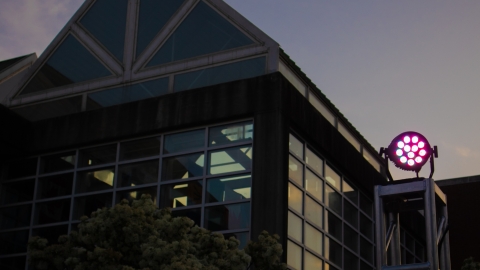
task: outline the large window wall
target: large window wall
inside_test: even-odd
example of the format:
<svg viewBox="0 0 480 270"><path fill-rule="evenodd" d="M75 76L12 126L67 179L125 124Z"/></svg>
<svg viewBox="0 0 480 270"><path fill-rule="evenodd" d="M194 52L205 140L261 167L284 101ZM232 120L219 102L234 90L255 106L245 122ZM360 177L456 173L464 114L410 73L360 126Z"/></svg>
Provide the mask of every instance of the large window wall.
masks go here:
<svg viewBox="0 0 480 270"><path fill-rule="evenodd" d="M338 171L324 158L316 153L308 144L290 133L289 146L289 151L288 218L287 265L292 269L320 269L331 270L335 269L356 270L369 270L374 269L374 233L373 204L369 197Z"/></svg>
<svg viewBox="0 0 480 270"><path fill-rule="evenodd" d="M158 206L172 208L174 216L188 216L198 225L239 239L243 248L249 238L250 231L251 195L251 176L253 144L253 122L248 121L202 128L113 143L40 156L8 164L2 169L0 191L0 269L24 269L26 258L26 244L30 236L38 235L47 238L50 243L56 242L58 236L74 230L80 221L80 217L104 207L110 207L124 199L131 201L139 198L143 194L150 194Z"/></svg>

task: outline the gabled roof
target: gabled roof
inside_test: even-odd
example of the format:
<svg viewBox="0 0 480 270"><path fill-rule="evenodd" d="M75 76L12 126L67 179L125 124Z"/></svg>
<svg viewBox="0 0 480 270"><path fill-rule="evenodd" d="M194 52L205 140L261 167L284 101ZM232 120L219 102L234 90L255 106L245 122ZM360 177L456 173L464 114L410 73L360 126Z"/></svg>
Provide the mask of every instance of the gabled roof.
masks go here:
<svg viewBox="0 0 480 270"><path fill-rule="evenodd" d="M20 82L22 77L26 72L26 71L36 60L38 56L34 53L6 60L0 62L0 104L7 96L11 95L12 91Z"/></svg>

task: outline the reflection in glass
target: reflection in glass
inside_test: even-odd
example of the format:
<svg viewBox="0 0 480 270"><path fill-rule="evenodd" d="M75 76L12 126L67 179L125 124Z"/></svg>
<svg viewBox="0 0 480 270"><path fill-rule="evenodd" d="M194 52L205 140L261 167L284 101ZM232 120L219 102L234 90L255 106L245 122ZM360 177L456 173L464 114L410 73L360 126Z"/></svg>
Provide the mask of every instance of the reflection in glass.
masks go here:
<svg viewBox="0 0 480 270"><path fill-rule="evenodd" d="M290 207L297 211L298 213L303 214L303 192L294 186L293 184L289 183L288 198L289 207Z"/></svg>
<svg viewBox="0 0 480 270"><path fill-rule="evenodd" d="M323 200L323 181L309 170L310 169L307 169L305 183L306 190L312 195L316 198L321 201Z"/></svg>
<svg viewBox="0 0 480 270"><path fill-rule="evenodd" d="M305 258L304 262L305 266L305 269L309 269L322 270L323 268L323 261L314 255L308 252L305 253Z"/></svg>
<svg viewBox="0 0 480 270"><path fill-rule="evenodd" d="M288 211L288 236L289 236L295 239L300 242L302 242L303 226L303 220L294 214L292 212Z"/></svg>
<svg viewBox="0 0 480 270"><path fill-rule="evenodd" d="M204 147L205 143L205 129L197 130L167 135L165 137L164 146L164 153L172 153L186 151Z"/></svg>
<svg viewBox="0 0 480 270"><path fill-rule="evenodd" d="M37 199L41 199L62 196L71 195L72 191L73 182L73 178L74 174L72 173L68 173L66 174L62 174L39 178L38 182Z"/></svg>
<svg viewBox="0 0 480 270"><path fill-rule="evenodd" d="M237 123L220 126L209 128L209 146L215 146L233 143L236 142L251 141L253 138L253 124L250 122L243 123Z"/></svg>
<svg viewBox="0 0 480 270"><path fill-rule="evenodd" d="M301 159L303 159L303 143L298 140L294 135L290 134L289 135L289 150L291 151Z"/></svg>
<svg viewBox="0 0 480 270"><path fill-rule="evenodd" d="M104 193L90 196L75 198L75 201L73 217L74 220L79 220L83 215L90 217L92 213L105 207L112 207L112 193Z"/></svg>
<svg viewBox="0 0 480 270"><path fill-rule="evenodd" d="M358 220L358 212L357 208L350 203L345 200L344 205L344 219L351 225L356 228L357 228Z"/></svg>
<svg viewBox="0 0 480 270"><path fill-rule="evenodd" d="M163 160L162 175L162 181L178 179L186 179L192 177L201 176L203 175L204 161L204 155L201 153L192 154L180 156L166 158Z"/></svg>
<svg viewBox="0 0 480 270"><path fill-rule="evenodd" d="M153 202L155 205L157 202L157 186L152 186L154 187L150 187L132 190L117 192L116 197L116 202L117 204L121 202L124 199L132 203L133 200L138 200L142 198L140 197L144 194L150 195Z"/></svg>
<svg viewBox="0 0 480 270"><path fill-rule="evenodd" d="M335 191L330 187L326 185L325 192L326 190L325 199L325 204L331 209L335 212L340 215L342 215L342 198L340 194Z"/></svg>
<svg viewBox="0 0 480 270"><path fill-rule="evenodd" d="M216 231L228 230L241 229L246 229L250 227L250 203L243 203L241 204L225 205L210 207L205 209L205 228L209 230Z"/></svg>
<svg viewBox="0 0 480 270"><path fill-rule="evenodd" d="M250 239L249 238L249 233L247 232L242 232L240 233L228 233L224 234L224 238L227 239L231 238L229 237L233 237L236 239L240 241L238 248L240 249L244 249Z"/></svg>
<svg viewBox="0 0 480 270"><path fill-rule="evenodd" d="M202 181L190 181L190 182L174 184L166 185L161 185L161 208L168 207L172 208L176 208L195 205L202 203L202 193L203 189L202 185Z"/></svg>
<svg viewBox="0 0 480 270"><path fill-rule="evenodd" d="M361 257L368 261L368 262L373 263L373 245L366 240L364 238L360 237L360 253Z"/></svg>
<svg viewBox="0 0 480 270"><path fill-rule="evenodd" d="M83 171L77 173L76 186L76 193L79 193L97 191L111 189L113 188L114 174L114 168L109 168L107 169L101 169L93 171Z"/></svg>
<svg viewBox="0 0 480 270"><path fill-rule="evenodd" d="M355 252L358 252L358 233L356 232L348 226L344 226L344 242L346 246Z"/></svg>
<svg viewBox="0 0 480 270"><path fill-rule="evenodd" d="M35 206L35 214L34 223L39 225L44 224L60 222L68 221L70 212L70 199L64 199L62 200L50 201L42 203L37 203Z"/></svg>
<svg viewBox="0 0 480 270"><path fill-rule="evenodd" d="M38 159L36 158L29 158L31 159L27 159L18 161L14 161L9 163L4 166L3 172L6 179L4 180L8 180L22 177L33 176L36 174L37 164Z"/></svg>
<svg viewBox="0 0 480 270"><path fill-rule="evenodd" d="M291 241L287 241L287 264L295 269L299 269L298 270L302 269L302 248L297 245Z"/></svg>
<svg viewBox="0 0 480 270"><path fill-rule="evenodd" d="M208 173L212 175L233 172L242 171L251 169L252 159L252 154L253 150L251 146L238 147L225 149L209 152L209 164Z"/></svg>
<svg viewBox="0 0 480 270"><path fill-rule="evenodd" d="M305 205L305 217L310 221L316 225L320 227L323 227L323 207L308 196L306 196Z"/></svg>
<svg viewBox="0 0 480 270"><path fill-rule="evenodd" d="M0 229L10 229L29 226L30 224L31 211L32 207L29 203L28 205L24 205L15 207L4 208L0 208Z"/></svg>
<svg viewBox="0 0 480 270"><path fill-rule="evenodd" d="M265 74L266 61L266 57L261 57L257 58L251 59L213 67L181 74L175 75L174 80L174 92L178 92L202 87L219 84L227 82L245 79L260 76Z"/></svg>
<svg viewBox="0 0 480 270"><path fill-rule="evenodd" d="M66 170L70 170L74 169L75 166L76 156L75 152L68 152L66 153L58 154L47 156L41 157L40 173L47 173Z"/></svg>
<svg viewBox="0 0 480 270"><path fill-rule="evenodd" d="M321 255L323 254L323 234L319 231L313 227L307 224L305 226L305 245L309 248Z"/></svg>
<svg viewBox="0 0 480 270"><path fill-rule="evenodd" d="M301 163L297 160L291 155L289 155L289 178L293 180L301 186L303 187L303 164Z"/></svg>
<svg viewBox="0 0 480 270"><path fill-rule="evenodd" d="M323 175L323 160L314 153L309 149L307 147L306 156L306 163L318 173L318 174Z"/></svg>
<svg viewBox="0 0 480 270"><path fill-rule="evenodd" d="M208 179L207 186L206 203L215 202L224 202L240 200L245 199L249 199L251 195L251 175L242 175L240 176L235 176L218 178Z"/></svg>
<svg viewBox="0 0 480 270"><path fill-rule="evenodd" d="M49 244L53 244L58 243L58 237L62 235L67 235L68 233L68 225L59 225L61 226L45 227L32 230L32 236L38 236L47 239Z"/></svg>
<svg viewBox="0 0 480 270"><path fill-rule="evenodd" d="M325 211L327 212L326 217L326 231L331 235L337 239L337 240L342 241L342 221L329 211Z"/></svg>
<svg viewBox="0 0 480 270"><path fill-rule="evenodd" d="M371 220L370 220L362 214L360 216L360 232L365 236L371 240L373 240L373 224Z"/></svg>
<svg viewBox="0 0 480 270"><path fill-rule="evenodd" d="M154 56L147 66L153 66L163 64L170 62L189 58L252 44L254 42L246 36L228 21L203 2L199 2L186 18L168 39Z"/></svg>
<svg viewBox="0 0 480 270"><path fill-rule="evenodd" d="M346 250L345 249L344 257L345 255L344 265L344 269L354 270L358 270L358 257Z"/></svg>
<svg viewBox="0 0 480 270"><path fill-rule="evenodd" d="M160 155L160 139L156 137L152 137L154 138L150 138L126 142L122 142L120 146L120 160L129 160Z"/></svg>
<svg viewBox="0 0 480 270"><path fill-rule="evenodd" d="M343 192L345 196L349 199L356 205L358 205L358 191L351 185L346 181L344 181L343 184Z"/></svg>
<svg viewBox="0 0 480 270"><path fill-rule="evenodd" d="M27 244L29 236L29 230L22 230L20 231L16 231L4 233L0 233L0 243L2 243L0 246L0 255L3 255L19 253L23 253L27 251Z"/></svg>
<svg viewBox="0 0 480 270"><path fill-rule="evenodd" d="M137 186L150 183L156 183L158 178L158 167L159 163L157 159L151 161L140 163L121 165L118 168L118 187Z"/></svg>
<svg viewBox="0 0 480 270"><path fill-rule="evenodd" d="M193 208L195 209L176 210L172 211L172 217L187 217L194 221L194 225L200 226L201 222L201 209L199 208Z"/></svg>
<svg viewBox="0 0 480 270"><path fill-rule="evenodd" d="M325 257L329 260L337 265L341 266L342 264L342 249L341 245L336 242L328 237L326 237L325 240Z"/></svg>
<svg viewBox="0 0 480 270"><path fill-rule="evenodd" d="M331 166L326 165L325 170L325 178L327 181L328 182L335 187L340 190L341 184L341 178L339 174L338 174L329 167Z"/></svg>
<svg viewBox="0 0 480 270"><path fill-rule="evenodd" d="M99 165L105 164L112 163L116 161L117 146L115 143L111 145L103 146L99 147L84 149L79 150L79 162L78 166L83 167Z"/></svg>
<svg viewBox="0 0 480 270"><path fill-rule="evenodd" d="M2 183L0 190L1 191L0 196L0 205L3 205L33 200L35 181L33 178L28 180L8 183Z"/></svg>

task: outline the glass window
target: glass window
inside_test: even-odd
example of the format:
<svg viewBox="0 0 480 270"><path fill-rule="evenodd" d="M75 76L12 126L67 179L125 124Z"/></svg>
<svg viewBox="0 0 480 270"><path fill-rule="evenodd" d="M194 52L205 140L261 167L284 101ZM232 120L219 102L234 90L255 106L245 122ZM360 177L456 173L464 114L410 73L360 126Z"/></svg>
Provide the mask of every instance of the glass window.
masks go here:
<svg viewBox="0 0 480 270"><path fill-rule="evenodd" d="M118 187L137 186L152 183L156 183L158 178L158 169L159 163L157 159L145 162L122 165L118 166L118 178L117 185Z"/></svg>
<svg viewBox="0 0 480 270"><path fill-rule="evenodd" d="M302 257L303 259L302 252L302 248L291 241L287 241L287 264L295 269L299 269L298 270L302 269Z"/></svg>
<svg viewBox="0 0 480 270"><path fill-rule="evenodd" d="M360 209L367 214L367 215L371 217L372 216L373 206L372 202L362 193L361 192L360 201Z"/></svg>
<svg viewBox="0 0 480 270"><path fill-rule="evenodd" d="M155 0L141 0L139 6L139 11L137 35L137 41L136 52L137 58L157 34L178 9L184 1L174 0L165 0L161 1Z"/></svg>
<svg viewBox="0 0 480 270"><path fill-rule="evenodd" d="M202 181L190 181L190 182L174 184L166 185L161 185L161 207L179 208L187 206L197 205L202 203L202 194L203 190Z"/></svg>
<svg viewBox="0 0 480 270"><path fill-rule="evenodd" d="M321 255L323 254L323 234L318 230L311 226L307 224L305 226L305 245L312 250Z"/></svg>
<svg viewBox="0 0 480 270"><path fill-rule="evenodd" d="M123 58L126 27L127 7L128 0L115 0L115 4L107 0L97 0L80 21L83 26L99 41L121 62L123 62Z"/></svg>
<svg viewBox="0 0 480 270"><path fill-rule="evenodd" d="M346 250L345 249L344 257L345 255L344 265L344 269L353 270L358 270L358 257Z"/></svg>
<svg viewBox="0 0 480 270"><path fill-rule="evenodd" d="M86 110L90 110L122 104L146 99L163 95L169 93L168 87L169 79L167 77L148 81L119 87L91 93L87 95Z"/></svg>
<svg viewBox="0 0 480 270"><path fill-rule="evenodd" d="M289 147L290 151L294 153L296 155L301 159L303 160L304 156L303 155L303 143L298 140L294 135L290 134L289 137Z"/></svg>
<svg viewBox="0 0 480 270"><path fill-rule="evenodd" d="M244 146L240 147L230 148L216 151L209 152L209 167L208 173L212 175L233 172L242 171L251 169L252 161L251 163L253 148L250 146Z"/></svg>
<svg viewBox="0 0 480 270"><path fill-rule="evenodd" d="M328 207L338 214L341 215L342 215L342 199L341 195L328 186L326 186L325 203L327 206Z"/></svg>
<svg viewBox="0 0 480 270"><path fill-rule="evenodd" d="M344 205L344 219L351 225L355 228L359 227L358 226L358 212L357 208L350 203L345 200Z"/></svg>
<svg viewBox="0 0 480 270"><path fill-rule="evenodd" d="M205 129L201 129L197 130L179 133L167 135L165 136L164 147L164 153L173 153L187 151L204 147L205 143Z"/></svg>
<svg viewBox="0 0 480 270"><path fill-rule="evenodd" d="M124 199L132 203L133 200L137 200L141 199L141 196L145 194L151 196L151 200L152 200L154 204L157 204L157 186L152 186L154 187L148 187L144 188L124 191L118 192L116 194L116 204L120 203Z"/></svg>
<svg viewBox="0 0 480 270"><path fill-rule="evenodd" d="M310 270L310 269L321 270L323 269L323 261L319 259L319 258L308 252L305 252L305 269Z"/></svg>
<svg viewBox="0 0 480 270"><path fill-rule="evenodd" d="M290 211L288 211L288 235L293 238L300 242L302 242L303 227L303 220Z"/></svg>
<svg viewBox="0 0 480 270"><path fill-rule="evenodd" d="M113 189L114 175L115 168L107 168L105 169L100 169L92 171L86 171L78 172L76 182L76 188L75 192L77 193L90 192L104 190Z"/></svg>
<svg viewBox="0 0 480 270"><path fill-rule="evenodd" d="M279 71L303 96L306 96L307 87L306 86L298 77L294 72L281 61L279 61Z"/></svg>
<svg viewBox="0 0 480 270"><path fill-rule="evenodd" d="M204 155L201 153L192 154L180 156L166 158L163 160L162 175L162 181L178 179L186 179L192 177L202 176L204 167Z"/></svg>
<svg viewBox="0 0 480 270"><path fill-rule="evenodd" d="M117 146L115 143L111 145L103 146L99 147L84 149L79 150L79 162L78 166L83 167L99 165L105 164L112 163L116 161Z"/></svg>
<svg viewBox="0 0 480 270"><path fill-rule="evenodd" d="M349 248L355 252L358 252L358 233L356 232L348 226L344 226L344 244Z"/></svg>
<svg viewBox="0 0 480 270"><path fill-rule="evenodd" d="M195 209L176 210L172 211L172 217L187 217L194 221L194 224L198 226L200 226L201 222L201 209L199 208L193 208Z"/></svg>
<svg viewBox="0 0 480 270"><path fill-rule="evenodd" d="M341 122L339 122L338 125L338 130L348 142L354 146L356 150L360 152L361 146L357 139L353 136Z"/></svg>
<svg viewBox="0 0 480 270"><path fill-rule="evenodd" d="M160 155L160 137L154 137L150 138L132 141L124 142L120 144L120 160L129 160Z"/></svg>
<svg viewBox="0 0 480 270"><path fill-rule="evenodd" d="M240 200L246 199L250 199L251 195L251 175L242 175L240 176L234 176L218 178L208 179L207 186L206 203L217 202L224 202Z"/></svg>
<svg viewBox="0 0 480 270"><path fill-rule="evenodd" d="M306 154L306 162L311 168L315 170L318 174L323 175L323 160L315 154L309 149L307 147Z"/></svg>
<svg viewBox="0 0 480 270"><path fill-rule="evenodd" d="M41 159L40 172L43 173L47 173L66 170L70 170L74 169L75 166L76 156L75 152L69 152L67 153L58 154L42 157Z"/></svg>
<svg viewBox="0 0 480 270"><path fill-rule="evenodd" d="M154 56L147 66L152 66L159 65L174 61L181 60L198 56L248 45L254 42L240 31L223 17L202 1L197 4L197 5L175 31L168 39Z"/></svg>
<svg viewBox="0 0 480 270"><path fill-rule="evenodd" d="M62 200L50 201L41 203L37 203L35 207L35 224L44 224L62 222L69 220L70 208L70 199L64 199Z"/></svg>
<svg viewBox="0 0 480 270"><path fill-rule="evenodd" d="M250 228L250 203L240 203L242 204L224 205L205 208L205 228L209 230L216 231L230 230L241 229L245 229Z"/></svg>
<svg viewBox="0 0 480 270"><path fill-rule="evenodd" d="M289 207L290 207L298 212L298 213L303 214L303 193L300 189L296 188L293 184L289 183L288 198Z"/></svg>
<svg viewBox="0 0 480 270"><path fill-rule="evenodd" d="M335 241L329 238L330 237L325 237L325 257L332 262L337 265L341 266L342 264L342 246Z"/></svg>
<svg viewBox="0 0 480 270"><path fill-rule="evenodd" d="M306 190L312 195L316 198L321 201L323 201L323 181L309 170L307 168L305 183Z"/></svg>
<svg viewBox="0 0 480 270"><path fill-rule="evenodd" d="M340 241L342 241L342 221L332 213L328 211L326 211L326 231L335 238Z"/></svg>
<svg viewBox="0 0 480 270"><path fill-rule="evenodd" d="M362 237L360 237L360 253L361 257L368 261L368 262L373 263L373 245Z"/></svg>
<svg viewBox="0 0 480 270"><path fill-rule="evenodd" d="M0 255L3 255L19 253L23 253L27 251L27 244L29 237L29 230L22 230L20 231L16 231L4 233L0 233L0 243L2 243L0 246Z"/></svg>
<svg viewBox="0 0 480 270"><path fill-rule="evenodd" d="M291 155L289 155L289 178L291 179L298 184L303 187L303 164Z"/></svg>
<svg viewBox="0 0 480 270"><path fill-rule="evenodd" d="M313 105L322 116L334 126L335 126L335 116L311 91L309 97L309 102Z"/></svg>
<svg viewBox="0 0 480 270"><path fill-rule="evenodd" d="M7 180L24 177L33 176L36 174L37 166L37 158L29 158L31 159L27 159L18 161L14 161L7 164L4 168L3 173L4 171L5 180Z"/></svg>
<svg viewBox="0 0 480 270"><path fill-rule="evenodd" d="M306 196L305 205L305 215L306 219L310 221L316 225L320 227L323 227L323 207L308 196Z"/></svg>
<svg viewBox="0 0 480 270"><path fill-rule="evenodd" d="M260 58L255 58L223 65L190 72L177 75L174 78L174 91L177 92L213 85L260 76L265 74L266 61L266 57L258 57Z"/></svg>
<svg viewBox="0 0 480 270"><path fill-rule="evenodd" d="M82 97L80 96L77 96L69 98L64 98L52 101L39 103L22 107L12 108L12 111L20 115L28 120L33 122L51 118L56 117L77 113L81 111Z"/></svg>
<svg viewBox="0 0 480 270"><path fill-rule="evenodd" d="M113 195L109 192L110 193L104 193L96 195L75 198L75 201L73 217L74 220L79 220L83 215L90 217L92 213L105 207L112 207L112 199Z"/></svg>
<svg viewBox="0 0 480 270"><path fill-rule="evenodd" d="M27 205L25 205L14 207L4 208L0 208L0 229L11 229L29 226L30 224L30 220L32 207L31 203Z"/></svg>
<svg viewBox="0 0 480 270"><path fill-rule="evenodd" d="M376 160L370 152L364 148L363 153L363 157L379 172L381 172L381 167L380 163Z"/></svg>
<svg viewBox="0 0 480 270"><path fill-rule="evenodd" d="M41 199L48 198L63 196L71 195L72 193L73 182L74 174L72 173L68 173L66 174L62 174L39 178L38 183L37 195L37 199Z"/></svg>
<svg viewBox="0 0 480 270"><path fill-rule="evenodd" d="M25 269L26 261L26 257L24 256L20 256L16 257L9 257L0 259L0 267L2 267L2 269L9 270L21 269Z"/></svg>
<svg viewBox="0 0 480 270"><path fill-rule="evenodd" d="M87 81L112 75L110 71L72 35L68 35L65 39L24 89L21 94L25 94L32 93L56 87L67 85L74 83ZM121 44L123 45L123 40Z"/></svg>
<svg viewBox="0 0 480 270"><path fill-rule="evenodd" d="M220 126L209 128L209 146L215 146L233 143L242 142L251 142L253 139L253 124L250 122L243 123L237 123Z"/></svg>
<svg viewBox="0 0 480 270"><path fill-rule="evenodd" d="M326 165L325 170L325 178L329 184L330 183L333 186L340 190L341 186L341 176L332 169L331 168L330 166Z"/></svg>
<svg viewBox="0 0 480 270"><path fill-rule="evenodd" d="M32 236L39 236L48 240L48 243L51 244L58 243L58 240L59 236L68 234L68 225L61 225L59 226L45 227L32 230Z"/></svg>
<svg viewBox="0 0 480 270"><path fill-rule="evenodd" d="M3 205L28 201L33 200L35 182L34 178L29 180L7 183L3 183L0 189L1 193L0 198L0 205Z"/></svg>
<svg viewBox="0 0 480 270"><path fill-rule="evenodd" d="M250 239L249 234L248 232L242 232L238 233L230 233L224 234L224 238L227 239L231 238L229 237L233 237L236 239L240 241L238 248L240 249L244 249Z"/></svg>
<svg viewBox="0 0 480 270"><path fill-rule="evenodd" d="M344 181L343 184L343 192L346 198L347 197L352 202L356 205L358 205L358 192L355 187L349 184L348 181Z"/></svg>

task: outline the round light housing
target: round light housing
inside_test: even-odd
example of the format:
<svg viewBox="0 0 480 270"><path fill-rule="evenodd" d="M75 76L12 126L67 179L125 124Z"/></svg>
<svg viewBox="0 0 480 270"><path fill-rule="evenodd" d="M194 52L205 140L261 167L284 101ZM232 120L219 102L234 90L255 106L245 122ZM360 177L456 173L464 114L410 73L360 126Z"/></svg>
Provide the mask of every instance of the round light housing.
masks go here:
<svg viewBox="0 0 480 270"><path fill-rule="evenodd" d="M427 162L431 155L433 151L427 139L421 134L417 132L412 131L408 131L400 134L394 138L388 147L387 151L389 158L398 168L409 171L414 171L419 172L423 165Z"/></svg>

